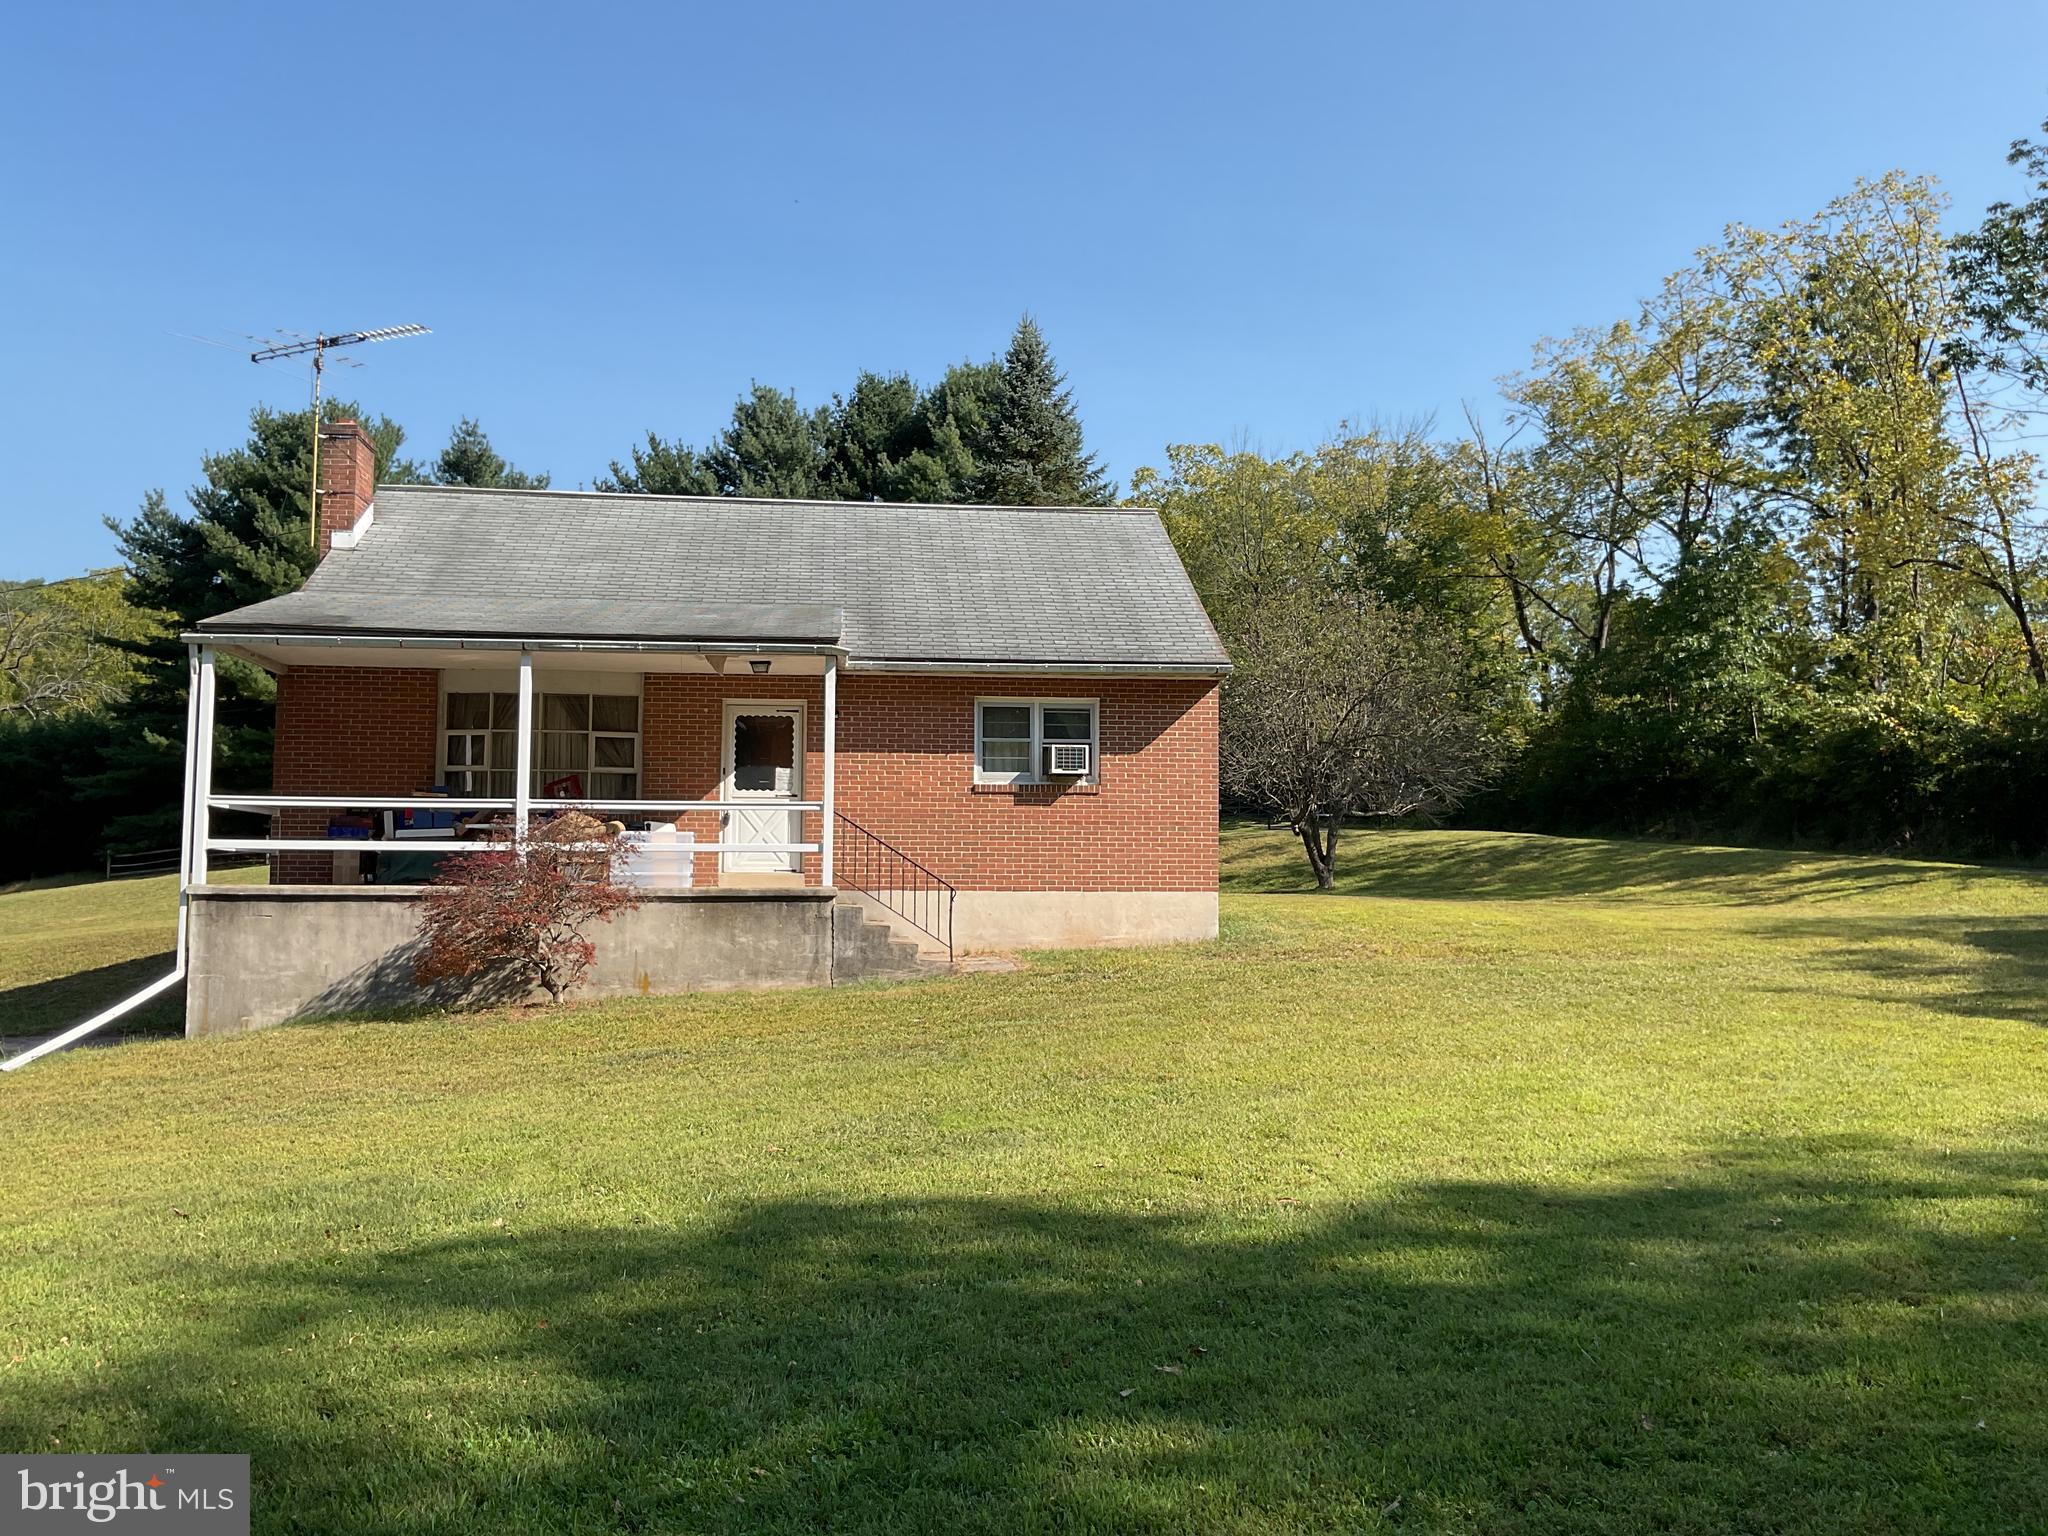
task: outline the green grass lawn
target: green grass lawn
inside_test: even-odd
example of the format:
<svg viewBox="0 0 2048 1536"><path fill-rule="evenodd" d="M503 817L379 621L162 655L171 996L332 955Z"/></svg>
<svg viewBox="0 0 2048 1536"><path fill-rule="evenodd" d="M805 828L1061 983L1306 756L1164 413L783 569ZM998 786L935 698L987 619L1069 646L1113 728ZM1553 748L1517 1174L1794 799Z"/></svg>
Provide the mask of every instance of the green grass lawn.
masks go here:
<svg viewBox="0 0 2048 1536"><path fill-rule="evenodd" d="M106 882L91 878L36 882L0 888L0 1038L48 1034L85 1019L169 972L174 960L176 876ZM182 1027L182 1001L166 996L118 1022L116 1032L175 1032ZM257 866L216 875L219 883L245 883L263 880L265 872Z"/></svg>
<svg viewBox="0 0 2048 1536"><path fill-rule="evenodd" d="M1339 893L1302 895L1304 868L1280 834L1230 832L1222 940L1186 949L1038 956L1028 970L886 987L625 1002L422 1022L306 1025L240 1038L73 1051L0 1079L0 1450L248 1450L264 1532L874 1531L1999 1532L2048 1523L2048 1034L2048 878L2023 872L1676 846L1420 832L1354 837ZM0 996L34 1000L60 956L87 970L117 959L55 891L0 897Z"/></svg>

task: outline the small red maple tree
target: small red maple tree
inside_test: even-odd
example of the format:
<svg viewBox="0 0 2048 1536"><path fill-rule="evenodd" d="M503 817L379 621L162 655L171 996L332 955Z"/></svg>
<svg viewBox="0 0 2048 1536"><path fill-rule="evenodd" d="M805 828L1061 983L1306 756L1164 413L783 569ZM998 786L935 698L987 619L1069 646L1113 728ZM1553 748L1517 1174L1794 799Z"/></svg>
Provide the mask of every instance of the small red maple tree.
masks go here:
<svg viewBox="0 0 2048 1536"><path fill-rule="evenodd" d="M582 981L597 951L585 928L638 905L638 892L613 880L623 853L623 837L588 815L570 811L512 841L446 859L421 904L419 928L422 946L413 970L419 983L503 977L542 989L556 1005Z"/></svg>

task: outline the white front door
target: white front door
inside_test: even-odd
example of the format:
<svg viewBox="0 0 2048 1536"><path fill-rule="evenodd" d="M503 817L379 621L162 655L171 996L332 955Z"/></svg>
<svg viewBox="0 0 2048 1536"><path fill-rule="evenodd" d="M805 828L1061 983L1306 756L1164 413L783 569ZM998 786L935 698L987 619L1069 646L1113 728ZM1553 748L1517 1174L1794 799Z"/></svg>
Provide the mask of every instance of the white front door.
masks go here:
<svg viewBox="0 0 2048 1536"><path fill-rule="evenodd" d="M800 869L800 854L772 851L772 845L801 842L802 813L782 808L784 803L803 799L804 709L800 704L738 702L727 702L724 711L724 773L721 798L727 805L721 839L729 848L722 856L721 869L737 873L791 872ZM771 849L754 849L750 844L771 844Z"/></svg>

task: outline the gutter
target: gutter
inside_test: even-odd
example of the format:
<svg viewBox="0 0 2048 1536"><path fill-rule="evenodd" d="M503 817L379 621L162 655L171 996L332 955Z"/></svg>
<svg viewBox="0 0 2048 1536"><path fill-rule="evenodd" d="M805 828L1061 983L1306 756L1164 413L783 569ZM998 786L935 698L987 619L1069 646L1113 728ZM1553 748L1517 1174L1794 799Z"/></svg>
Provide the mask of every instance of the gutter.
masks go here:
<svg viewBox="0 0 2048 1536"><path fill-rule="evenodd" d="M201 631L180 636L188 645L513 651L632 654L822 655L841 657L850 672L974 675L1037 674L1057 676L1132 675L1220 679L1234 670L1229 662L1198 664L1065 661L990 661L855 657L844 643L651 640L593 640L443 636Z"/></svg>
<svg viewBox="0 0 2048 1536"><path fill-rule="evenodd" d="M847 670L861 672L972 675L1035 674L1058 676L1084 676L1107 675L1199 678L1221 678L1233 670L1230 663L1188 664L1027 661L935 661L891 659L852 660Z"/></svg>
<svg viewBox="0 0 2048 1536"><path fill-rule="evenodd" d="M560 651L600 653L762 654L847 655L845 647L837 643L764 641L755 643L726 639L701 641L679 640L588 640L504 637L197 631L178 637L190 645L262 645L284 647L414 648L444 650Z"/></svg>
<svg viewBox="0 0 2048 1536"><path fill-rule="evenodd" d="M188 708L179 869L179 887L174 966L169 973L90 1018L0 1062L0 1072L11 1072L79 1041L168 991L187 977L190 917L190 886L194 831L194 821L196 740L202 688L212 691L211 667L202 672L197 650L188 653Z"/></svg>

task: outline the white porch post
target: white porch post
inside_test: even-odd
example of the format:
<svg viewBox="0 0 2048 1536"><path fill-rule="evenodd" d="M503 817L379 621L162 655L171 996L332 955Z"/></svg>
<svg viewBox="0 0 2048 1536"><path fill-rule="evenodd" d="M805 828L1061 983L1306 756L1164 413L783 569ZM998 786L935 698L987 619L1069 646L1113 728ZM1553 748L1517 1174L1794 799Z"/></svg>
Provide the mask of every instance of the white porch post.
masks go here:
<svg viewBox="0 0 2048 1536"><path fill-rule="evenodd" d="M190 817L191 852L187 880L191 885L205 885L207 880L213 758L216 693L215 659L212 647L200 646L196 652L196 702L190 710L194 726L187 752L191 766Z"/></svg>
<svg viewBox="0 0 2048 1536"><path fill-rule="evenodd" d="M533 739L533 652L522 649L519 659L514 799L515 803L515 837L522 850L528 831L531 807L531 774Z"/></svg>
<svg viewBox="0 0 2048 1536"><path fill-rule="evenodd" d="M824 715L823 806L820 844L821 862L821 884L828 887L834 885L834 837L836 814L836 726L838 657L828 655L823 684Z"/></svg>
<svg viewBox="0 0 2048 1536"><path fill-rule="evenodd" d="M187 912L190 900L195 840L203 823L195 813L194 801L199 665L197 645L188 644L188 689L181 810L181 840L179 852L179 920L176 941L176 964L181 970L185 962L188 929Z"/></svg>

